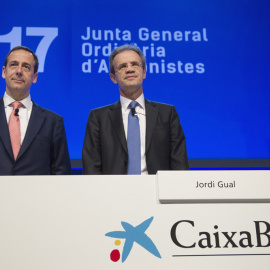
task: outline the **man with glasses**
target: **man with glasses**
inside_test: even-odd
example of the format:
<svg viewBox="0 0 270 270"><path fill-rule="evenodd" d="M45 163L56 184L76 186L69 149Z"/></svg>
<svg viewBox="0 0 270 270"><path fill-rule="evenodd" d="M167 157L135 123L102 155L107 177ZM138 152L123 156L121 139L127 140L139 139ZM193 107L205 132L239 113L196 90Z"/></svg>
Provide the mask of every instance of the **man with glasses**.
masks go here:
<svg viewBox="0 0 270 270"><path fill-rule="evenodd" d="M144 98L143 89L143 81L146 76L145 58L139 47L132 45L124 45L114 49L110 56L110 79L118 86L120 93L120 100L113 104L101 108L95 109L90 112L87 124L82 154L83 166L83 174L154 174L159 170L189 170L187 155L185 138L176 109L170 105L150 101Z"/></svg>

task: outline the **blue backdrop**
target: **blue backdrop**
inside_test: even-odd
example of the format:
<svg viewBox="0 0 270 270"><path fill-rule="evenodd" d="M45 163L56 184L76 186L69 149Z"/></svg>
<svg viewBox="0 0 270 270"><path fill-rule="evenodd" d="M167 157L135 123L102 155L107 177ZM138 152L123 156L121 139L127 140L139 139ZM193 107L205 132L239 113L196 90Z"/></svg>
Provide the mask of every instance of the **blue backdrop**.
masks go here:
<svg viewBox="0 0 270 270"><path fill-rule="evenodd" d="M93 1L48 0L43 2L14 0L1 3L0 15L2 19L0 30L0 58L3 64L6 55L11 48L17 45L26 45L38 54L40 62L38 81L31 89L31 97L38 104L61 114L64 118L71 158L80 159L87 117L91 109L116 102L120 96L117 87L110 80L108 70L108 57L113 47L129 43L135 43L145 52L147 61L147 75L144 85L144 95L150 100L174 104L180 116L180 120L186 136L189 159L270 159L270 70L269 21L270 2L266 0L245 0L198 1L194 0L118 1L101 0ZM6 91L3 78L0 83L1 95Z"/></svg>

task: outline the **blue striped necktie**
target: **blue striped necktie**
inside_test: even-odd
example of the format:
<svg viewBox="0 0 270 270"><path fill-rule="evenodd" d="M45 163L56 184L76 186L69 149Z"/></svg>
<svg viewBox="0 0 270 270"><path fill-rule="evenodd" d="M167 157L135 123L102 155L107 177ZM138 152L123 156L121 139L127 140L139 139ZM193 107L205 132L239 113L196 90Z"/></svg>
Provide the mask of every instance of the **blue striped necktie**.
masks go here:
<svg viewBox="0 0 270 270"><path fill-rule="evenodd" d="M136 114L135 109L138 104L136 101L132 101L129 106L130 110L130 112L128 116L128 127L127 136L128 158L128 170L127 174L136 175L141 174L141 151L140 132L139 119L137 115Z"/></svg>

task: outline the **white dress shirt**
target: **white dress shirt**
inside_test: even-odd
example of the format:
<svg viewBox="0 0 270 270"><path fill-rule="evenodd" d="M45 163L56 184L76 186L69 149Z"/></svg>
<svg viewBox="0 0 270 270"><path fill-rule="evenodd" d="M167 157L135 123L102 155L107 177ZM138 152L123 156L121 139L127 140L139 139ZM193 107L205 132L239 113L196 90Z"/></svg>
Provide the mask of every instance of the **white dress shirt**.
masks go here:
<svg viewBox="0 0 270 270"><path fill-rule="evenodd" d="M25 136L29 120L31 115L33 103L32 103L30 95L28 97L20 101L23 105L23 106L19 108L19 117L20 121L21 141L21 145L23 141ZM7 122L8 124L10 116L13 109L12 105L10 104L16 101L12 98L5 92L3 99L4 103L6 116Z"/></svg>
<svg viewBox="0 0 270 270"><path fill-rule="evenodd" d="M145 101L143 93L136 101L137 103L138 101L139 106L136 106L135 110L139 119L140 130L141 146L141 174L148 174L147 168L145 151L146 145L146 120ZM123 122L125 133L126 138L127 140L128 121L128 117L130 110L129 105L132 100L126 98L122 96L120 96L120 100L122 108L122 112Z"/></svg>

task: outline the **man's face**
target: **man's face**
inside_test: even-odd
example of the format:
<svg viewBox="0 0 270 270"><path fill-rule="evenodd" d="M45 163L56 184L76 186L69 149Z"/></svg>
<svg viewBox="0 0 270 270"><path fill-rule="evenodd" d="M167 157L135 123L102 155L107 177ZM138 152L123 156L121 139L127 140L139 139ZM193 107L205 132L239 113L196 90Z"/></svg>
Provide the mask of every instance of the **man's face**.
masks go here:
<svg viewBox="0 0 270 270"><path fill-rule="evenodd" d="M27 97L29 94L32 83L36 83L37 79L38 73L34 73L34 67L35 63L33 55L29 52L24 50L15 50L8 56L7 63L6 67L3 67L2 73L2 77L6 80L6 90L7 94L16 100L21 100Z"/></svg>
<svg viewBox="0 0 270 270"><path fill-rule="evenodd" d="M135 52L130 50L126 50L116 55L113 61L114 68L115 70L115 74L110 74L111 79L114 83L118 85L121 95L130 99L134 100L138 98L142 93L142 86L143 80L146 76L146 69L143 69L142 65L142 61L139 55Z"/></svg>

